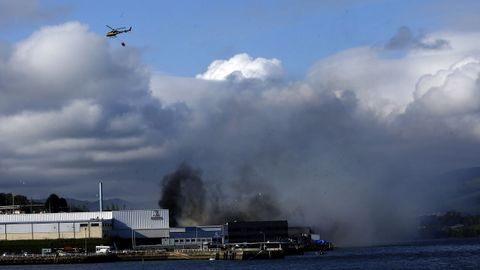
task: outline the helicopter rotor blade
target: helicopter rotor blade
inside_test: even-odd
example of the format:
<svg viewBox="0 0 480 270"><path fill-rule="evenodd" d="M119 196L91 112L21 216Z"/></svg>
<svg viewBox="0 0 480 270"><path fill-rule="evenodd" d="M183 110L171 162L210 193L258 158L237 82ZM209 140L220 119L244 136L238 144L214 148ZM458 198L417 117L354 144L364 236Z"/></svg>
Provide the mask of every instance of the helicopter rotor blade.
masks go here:
<svg viewBox="0 0 480 270"><path fill-rule="evenodd" d="M116 30L115 29L109 26L109 25L105 25L112 30Z"/></svg>

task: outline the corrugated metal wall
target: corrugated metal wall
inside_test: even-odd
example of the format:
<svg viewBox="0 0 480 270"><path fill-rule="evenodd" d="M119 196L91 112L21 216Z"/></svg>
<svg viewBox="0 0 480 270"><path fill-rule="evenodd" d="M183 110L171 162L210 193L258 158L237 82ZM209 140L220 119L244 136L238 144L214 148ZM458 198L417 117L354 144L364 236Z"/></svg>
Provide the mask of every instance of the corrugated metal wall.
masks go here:
<svg viewBox="0 0 480 270"><path fill-rule="evenodd" d="M0 215L0 223L24 223L47 222L54 222L77 221L83 220L106 219L112 219L112 212L83 212L61 213L49 213L27 214L20 214L4 215Z"/></svg>
<svg viewBox="0 0 480 270"><path fill-rule="evenodd" d="M32 224L16 224L12 225L8 225L7 228L7 233L31 233L32 226L30 225Z"/></svg>
<svg viewBox="0 0 480 270"><path fill-rule="evenodd" d="M7 228L7 233L31 233L33 228L33 233L49 233L62 232L60 233L67 232L80 232L80 223L60 223L56 222L54 223L24 223L16 224L0 225L0 234L5 233L5 225Z"/></svg>
<svg viewBox="0 0 480 270"><path fill-rule="evenodd" d="M118 230L131 229L135 230L144 229L169 229L168 209L156 209L154 210L134 210L114 211L112 216L113 220L113 230Z"/></svg>
<svg viewBox="0 0 480 270"><path fill-rule="evenodd" d="M33 224L33 231L36 233L51 233L58 232L58 223L45 223L43 224ZM21 225L19 224L10 225L7 227L13 227Z"/></svg>
<svg viewBox="0 0 480 270"><path fill-rule="evenodd" d="M152 230L139 230L135 231L135 237L140 238L164 238L169 237L169 231L165 229L154 229Z"/></svg>
<svg viewBox="0 0 480 270"><path fill-rule="evenodd" d="M133 232L138 238L147 237L155 237L153 238L169 237L169 214L167 209L155 209L153 210L128 210L108 212L93 212L59 213L29 214L0 215L0 234L5 235L5 227L7 234L32 234L32 238L43 237L57 233L59 238L64 237L63 233L73 233L71 237L75 237L75 233L79 237L83 237L79 232L84 229L79 225L89 223L93 224L98 222L112 224L112 228L111 235L127 238L131 237Z"/></svg>
<svg viewBox="0 0 480 270"><path fill-rule="evenodd" d="M152 210L133 210L94 212L53 213L25 214L0 215L0 224L19 223L45 223L58 222L91 221L99 219L107 220L114 219L114 227L121 229L123 229L127 227L133 229L164 229L169 227L168 209L156 209Z"/></svg>

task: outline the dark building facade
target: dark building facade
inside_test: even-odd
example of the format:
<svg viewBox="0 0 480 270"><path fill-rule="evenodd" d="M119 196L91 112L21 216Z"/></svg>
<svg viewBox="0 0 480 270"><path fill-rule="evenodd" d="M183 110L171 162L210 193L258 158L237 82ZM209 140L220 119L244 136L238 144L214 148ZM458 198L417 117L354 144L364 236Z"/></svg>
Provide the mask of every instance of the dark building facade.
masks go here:
<svg viewBox="0 0 480 270"><path fill-rule="evenodd" d="M280 221L260 221L238 222L230 222L225 225L225 243L264 242L276 242L287 241L288 237L288 223L285 219Z"/></svg>
<svg viewBox="0 0 480 270"><path fill-rule="evenodd" d="M216 246L223 244L223 237L224 225L212 225L210 226L182 227L174 228L170 228L169 237L162 239L162 246L169 247L196 248L204 247L206 245L204 244Z"/></svg>

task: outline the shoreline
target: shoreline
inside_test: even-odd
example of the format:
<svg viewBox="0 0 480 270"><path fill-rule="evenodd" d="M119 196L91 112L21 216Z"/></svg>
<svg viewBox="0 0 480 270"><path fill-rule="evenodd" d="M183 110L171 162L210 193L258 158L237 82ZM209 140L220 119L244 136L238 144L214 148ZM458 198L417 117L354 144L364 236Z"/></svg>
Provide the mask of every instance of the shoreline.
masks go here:
<svg viewBox="0 0 480 270"><path fill-rule="evenodd" d="M204 250L160 251L156 250L124 252L105 254L66 254L61 256L57 255L44 255L36 254L24 256L18 255L0 256L0 265L22 265L45 264L78 264L101 263L113 262L134 261L150 261L173 260L241 260L264 259L284 259L284 254L283 250L262 250L248 248L250 249L224 250Z"/></svg>
<svg viewBox="0 0 480 270"><path fill-rule="evenodd" d="M216 257L216 252L210 252L206 252L187 254L188 253L168 252L146 252L124 253L100 254L71 254L59 256L57 255L26 255L28 256L16 255L4 256L0 257L0 265L21 265L44 264L79 264L102 263L112 262L154 260L207 260Z"/></svg>

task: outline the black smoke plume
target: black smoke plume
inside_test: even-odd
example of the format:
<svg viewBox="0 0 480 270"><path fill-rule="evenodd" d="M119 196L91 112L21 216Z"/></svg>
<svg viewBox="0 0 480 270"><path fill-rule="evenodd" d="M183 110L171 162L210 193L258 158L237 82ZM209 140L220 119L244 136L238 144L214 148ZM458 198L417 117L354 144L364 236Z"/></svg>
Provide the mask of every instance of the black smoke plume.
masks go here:
<svg viewBox="0 0 480 270"><path fill-rule="evenodd" d="M200 170L195 170L186 163L182 163L176 171L170 174L165 175L162 181L162 195L159 201L159 207L169 209L170 217L170 226L184 225L185 220L201 221L203 215L205 204L205 190Z"/></svg>
<svg viewBox="0 0 480 270"><path fill-rule="evenodd" d="M235 186L238 187L228 192L218 183L209 183L204 181L201 177L201 170L192 168L191 166L184 162L172 173L165 175L162 181L162 190L159 205L162 208L169 209L170 217L170 227L215 224L221 224L232 221L246 221L280 219L287 219L286 215L280 211L279 204L268 187L255 185L248 179L243 176Z"/></svg>

